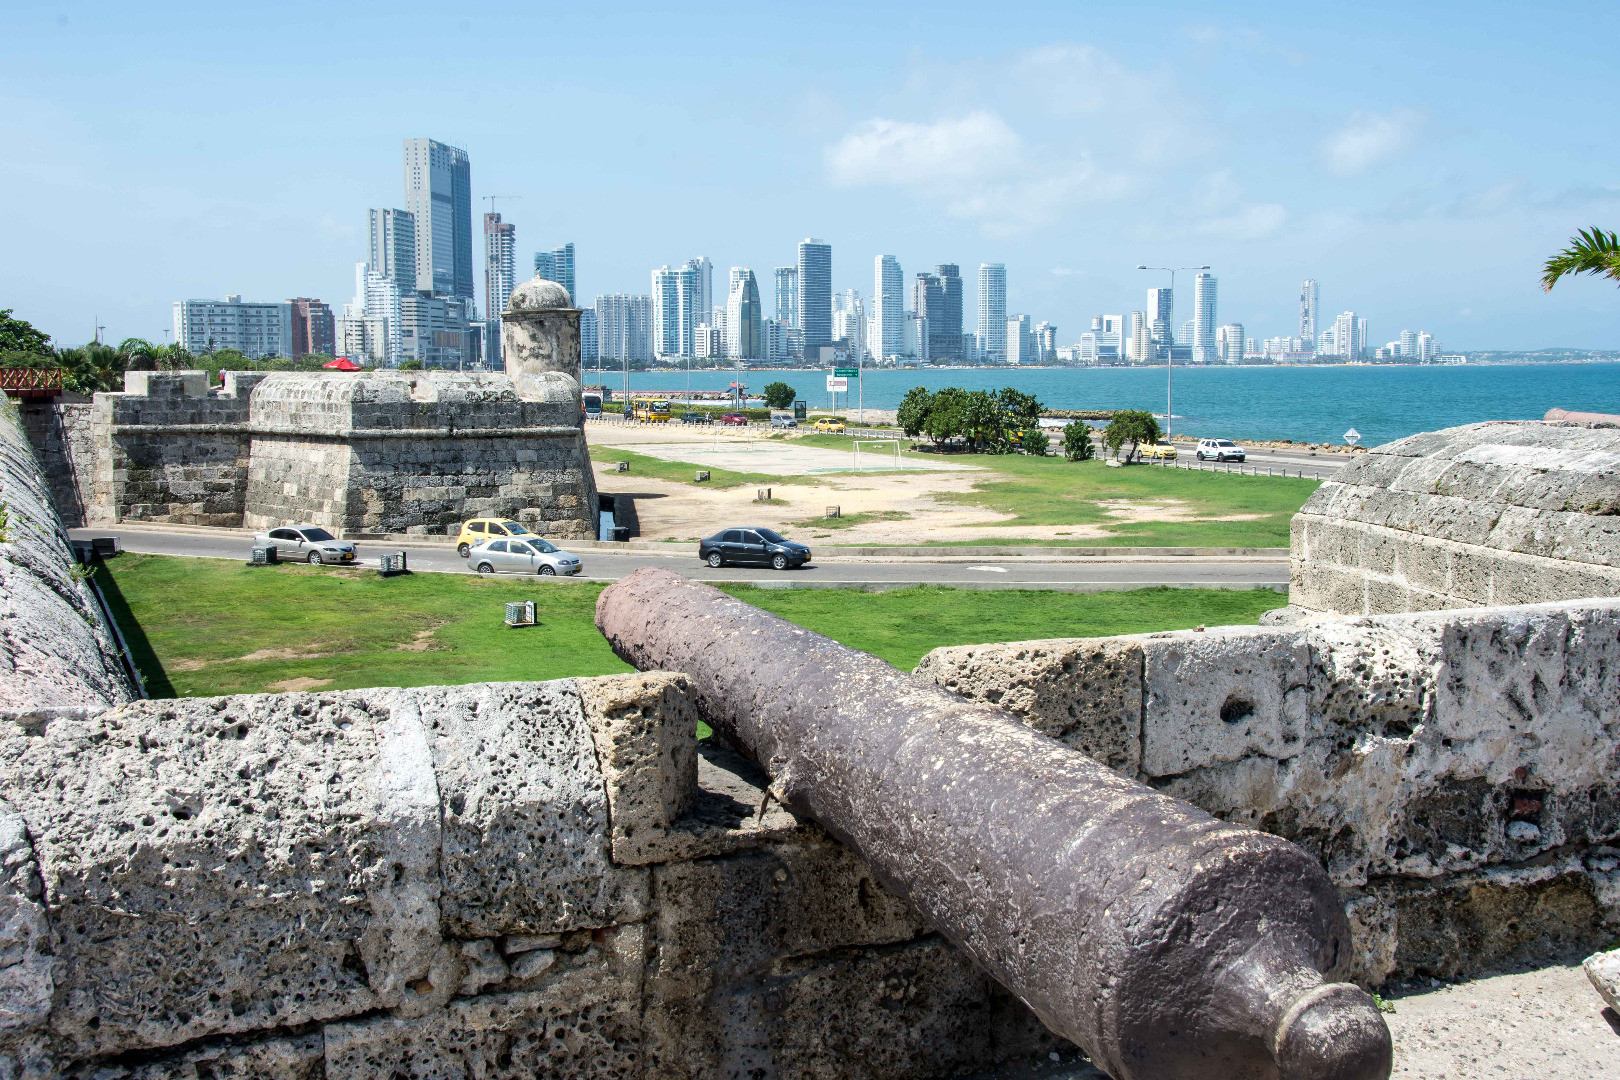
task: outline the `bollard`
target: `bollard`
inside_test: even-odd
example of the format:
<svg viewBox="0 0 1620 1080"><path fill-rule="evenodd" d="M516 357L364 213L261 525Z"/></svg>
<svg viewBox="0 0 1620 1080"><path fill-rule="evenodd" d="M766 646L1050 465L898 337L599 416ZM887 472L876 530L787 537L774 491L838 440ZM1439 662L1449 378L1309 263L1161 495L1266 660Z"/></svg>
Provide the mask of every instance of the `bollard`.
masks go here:
<svg viewBox="0 0 1620 1080"><path fill-rule="evenodd" d="M825 509L825 518L841 518L841 506L837 505L828 505Z"/></svg>
<svg viewBox="0 0 1620 1080"><path fill-rule="evenodd" d="M617 473L628 473L630 464L628 461L617 461L613 463L613 471Z"/></svg>
<svg viewBox="0 0 1620 1080"><path fill-rule="evenodd" d="M708 482L711 478L711 474L710 470L695 470L695 483Z"/></svg>
<svg viewBox="0 0 1620 1080"><path fill-rule="evenodd" d="M1350 962L1351 938L1341 899L1315 858L1285 840L1225 822L1137 783L1030 729L1004 710L958 697L863 654L669 571L642 568L599 594L595 620L617 654L638 668L685 672L705 721L769 771L771 794L860 853L881 881L1032 1009L1050 1029L1080 1045L1117 1080L1384 1080L1391 1069L1391 1038L1371 996L1341 980Z"/></svg>

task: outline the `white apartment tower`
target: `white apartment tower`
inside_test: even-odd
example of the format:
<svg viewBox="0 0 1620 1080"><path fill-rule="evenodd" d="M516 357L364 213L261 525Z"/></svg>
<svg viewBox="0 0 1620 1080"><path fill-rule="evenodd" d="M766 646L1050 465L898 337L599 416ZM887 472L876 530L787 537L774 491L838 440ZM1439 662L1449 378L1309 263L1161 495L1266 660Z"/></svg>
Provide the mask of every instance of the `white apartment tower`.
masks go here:
<svg viewBox="0 0 1620 1080"><path fill-rule="evenodd" d="M982 263L979 269L977 334L979 351L992 363L1009 359L1007 332L1008 321L1006 307L1006 271L1003 263Z"/></svg>
<svg viewBox="0 0 1620 1080"><path fill-rule="evenodd" d="M904 290L902 270L896 256L880 255L874 259L874 288L871 351L880 358L900 356L904 349Z"/></svg>
<svg viewBox="0 0 1620 1080"><path fill-rule="evenodd" d="M1193 362L1206 363L1218 360L1216 343L1217 279L1209 272L1200 272L1195 276L1194 323L1191 343L1193 348Z"/></svg>
<svg viewBox="0 0 1620 1080"><path fill-rule="evenodd" d="M1363 346L1361 335L1365 327L1365 320L1358 318L1353 312L1347 311L1340 314L1335 321L1333 328L1334 354L1343 359L1355 359L1361 355Z"/></svg>
<svg viewBox="0 0 1620 1080"><path fill-rule="evenodd" d="M1245 349L1244 326L1234 323L1224 325L1218 328L1216 334L1216 353L1220 361L1229 364L1241 363Z"/></svg>
<svg viewBox="0 0 1620 1080"><path fill-rule="evenodd" d="M222 301L202 299L176 301L173 306L175 342L189 352L199 354L234 348L250 359L272 356L291 357L293 351L292 330L292 304L283 302L261 303L244 303L239 295L230 295Z"/></svg>

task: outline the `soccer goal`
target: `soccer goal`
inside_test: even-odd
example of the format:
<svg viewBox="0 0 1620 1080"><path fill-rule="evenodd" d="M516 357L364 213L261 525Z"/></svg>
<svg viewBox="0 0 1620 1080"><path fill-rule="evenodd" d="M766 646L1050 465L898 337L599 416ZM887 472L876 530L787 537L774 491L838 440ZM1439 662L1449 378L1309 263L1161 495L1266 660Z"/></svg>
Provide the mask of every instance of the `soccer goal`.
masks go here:
<svg viewBox="0 0 1620 1080"><path fill-rule="evenodd" d="M873 463L873 467L886 467L899 468L901 464L901 453L900 440L855 440L853 446L854 468L857 472L863 468L862 447L892 447L892 464L883 464ZM867 450L867 459L870 464L875 456L880 460L889 456L889 451L879 450Z"/></svg>

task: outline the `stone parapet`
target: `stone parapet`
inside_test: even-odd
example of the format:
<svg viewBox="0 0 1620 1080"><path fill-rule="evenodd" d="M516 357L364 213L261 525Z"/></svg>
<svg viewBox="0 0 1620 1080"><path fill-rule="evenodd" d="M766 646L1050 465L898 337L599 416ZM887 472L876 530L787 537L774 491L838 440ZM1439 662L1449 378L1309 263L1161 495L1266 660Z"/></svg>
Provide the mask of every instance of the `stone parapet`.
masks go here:
<svg viewBox="0 0 1620 1080"><path fill-rule="evenodd" d="M1357 930L1358 978L1375 986L1395 974L1463 975L1565 949L1591 948L1620 930L1620 748L1611 680L1620 663L1620 601L1593 601L1335 620L1290 628L1231 627L1104 639L1066 639L937 649L920 662L917 674L972 699L998 702L1036 727L1138 779L1224 818L1283 836L1316 854L1346 897Z"/></svg>
<svg viewBox="0 0 1620 1080"><path fill-rule="evenodd" d="M1484 423L1417 435L1382 446L1360 456L1319 488L1292 522L1290 602L1305 609L1360 614L1517 604L1620 594L1620 431L1602 426L1537 423Z"/></svg>
<svg viewBox="0 0 1620 1080"><path fill-rule="evenodd" d="M120 704L135 696L110 632L95 598L72 556L62 524L52 507L48 489L14 405L0 401L0 711L25 718L35 712ZM0 982L0 1004L5 998Z"/></svg>
<svg viewBox="0 0 1620 1080"><path fill-rule="evenodd" d="M0 731L0 840L9 876L0 881L0 920L9 927L8 964L0 984L0 1072L20 1076L510 1077L934 1077L966 1075L1073 1051L935 934L852 853L765 798L763 774L721 747L695 744L695 714L683 676L651 672L600 679L146 702L63 714Z"/></svg>

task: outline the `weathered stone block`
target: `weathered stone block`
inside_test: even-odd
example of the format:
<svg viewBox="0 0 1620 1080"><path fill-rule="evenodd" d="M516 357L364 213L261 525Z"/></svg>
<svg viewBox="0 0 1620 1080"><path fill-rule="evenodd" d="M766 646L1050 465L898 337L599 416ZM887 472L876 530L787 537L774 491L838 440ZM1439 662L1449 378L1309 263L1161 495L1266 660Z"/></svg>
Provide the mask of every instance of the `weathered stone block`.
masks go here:
<svg viewBox="0 0 1620 1080"><path fill-rule="evenodd" d="M1125 639L1056 639L1044 641L939 648L922 657L915 674L967 698L1010 708L1035 729L1064 743L1133 778L1141 765L1141 726L1143 691L1143 650L1139 642Z"/></svg>
<svg viewBox="0 0 1620 1080"><path fill-rule="evenodd" d="M666 833L681 819L692 812L697 798L698 757L696 745L697 711L689 699L686 677L657 671L576 681L608 794L613 861L622 865L639 865L667 858Z"/></svg>

